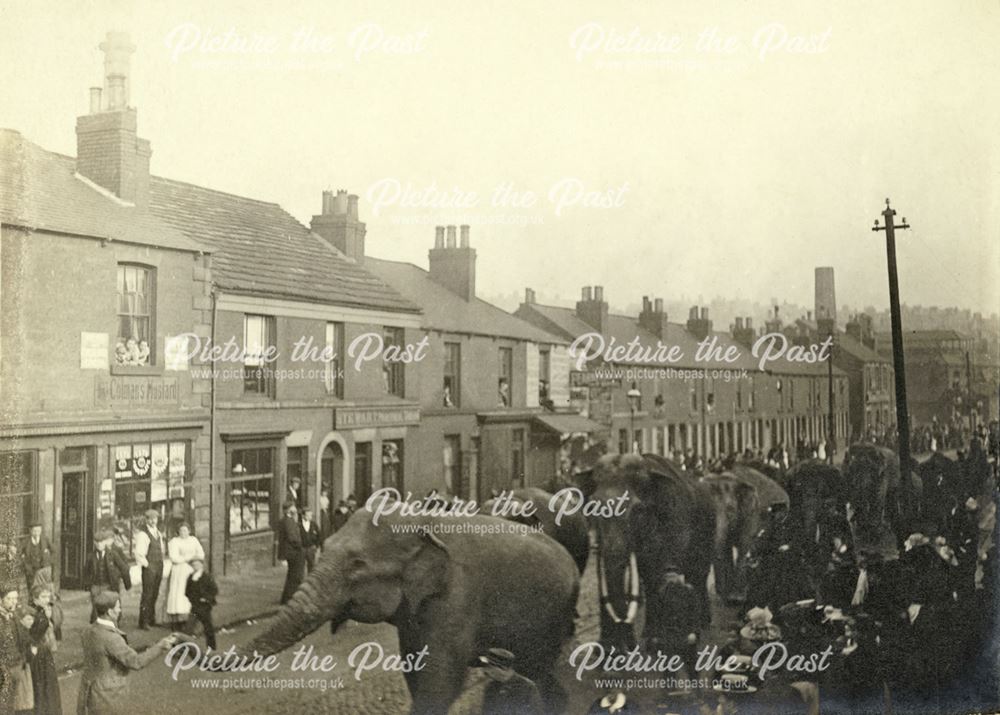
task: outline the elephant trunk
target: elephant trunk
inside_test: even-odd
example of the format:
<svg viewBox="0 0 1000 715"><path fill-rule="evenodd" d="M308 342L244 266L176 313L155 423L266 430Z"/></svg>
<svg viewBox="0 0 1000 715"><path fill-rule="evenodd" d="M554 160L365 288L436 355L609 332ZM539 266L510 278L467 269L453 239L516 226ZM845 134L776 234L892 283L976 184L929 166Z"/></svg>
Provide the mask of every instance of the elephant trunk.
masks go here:
<svg viewBox="0 0 1000 715"><path fill-rule="evenodd" d="M280 609L265 631L252 640L243 650L267 656L282 651L300 641L328 621L333 623L334 628L347 619L346 609L349 599L341 584L345 582L334 560L328 557L320 560L317 566L300 586L289 602Z"/></svg>

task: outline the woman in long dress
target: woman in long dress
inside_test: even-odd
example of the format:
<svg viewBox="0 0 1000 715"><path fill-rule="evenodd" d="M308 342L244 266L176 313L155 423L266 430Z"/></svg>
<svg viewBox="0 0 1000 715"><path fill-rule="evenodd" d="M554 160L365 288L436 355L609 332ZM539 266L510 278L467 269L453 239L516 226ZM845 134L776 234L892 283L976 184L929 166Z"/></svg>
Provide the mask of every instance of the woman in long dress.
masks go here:
<svg viewBox="0 0 1000 715"><path fill-rule="evenodd" d="M192 571L190 561L195 558L204 560L204 551L198 539L190 534L190 527L185 523L181 523L178 527L178 534L168 542L168 553L171 563L166 609L168 618L173 624L179 627L188 620L191 609L191 605L185 594L187 580Z"/></svg>
<svg viewBox="0 0 1000 715"><path fill-rule="evenodd" d="M34 622L30 629L31 644L37 649L30 663L34 692L34 711L40 715L59 715L63 712L57 671L53 654L57 650L58 641L54 622L58 612L54 612L50 587L40 584L32 588L34 613Z"/></svg>

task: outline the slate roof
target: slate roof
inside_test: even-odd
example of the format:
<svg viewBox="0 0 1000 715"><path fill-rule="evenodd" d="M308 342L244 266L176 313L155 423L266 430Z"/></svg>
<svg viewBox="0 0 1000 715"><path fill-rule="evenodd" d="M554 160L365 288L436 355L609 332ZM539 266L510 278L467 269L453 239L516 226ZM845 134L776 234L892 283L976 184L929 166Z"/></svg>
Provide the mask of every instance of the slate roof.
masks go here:
<svg viewBox="0 0 1000 715"><path fill-rule="evenodd" d="M889 358L876 352L849 334L840 332L837 336L837 342L836 349L845 351L857 359L864 362L876 362L883 363L890 362Z"/></svg>
<svg viewBox="0 0 1000 715"><path fill-rule="evenodd" d="M758 359L753 357L748 347L736 342L728 333L717 331L711 332L717 339L716 344L724 354L728 347L734 345L738 347L740 356L735 362L729 363L718 361L695 361L694 357L699 341L698 337L688 331L686 325L677 323L667 323L667 334L662 339L641 327L636 319L625 315L609 314L607 330L603 337L610 342L611 337L618 344L626 344L636 338L643 347L655 348L658 341L669 347L679 345L684 357L676 363L650 364L636 362L630 364L645 365L652 368L669 367L689 369L698 368L709 368L758 370ZM578 336L595 331L592 326L578 318L574 309L533 303L529 307L535 311L571 342ZM809 375L826 374L825 363L820 366L783 361L768 363L767 370L787 374L804 374ZM844 373L836 366L833 371L838 374Z"/></svg>
<svg viewBox="0 0 1000 715"><path fill-rule="evenodd" d="M27 140L17 131L0 128L0 222L38 230L113 240L188 251L211 251L208 247L194 240L152 216L122 202L108 192L76 174L75 158L47 151Z"/></svg>
<svg viewBox="0 0 1000 715"><path fill-rule="evenodd" d="M420 307L423 312L421 327L438 331L510 338L545 344L563 344L567 342L558 336L540 329L479 298L467 301L433 280L428 271L409 263L366 257L363 265L396 289L406 298Z"/></svg>
<svg viewBox="0 0 1000 715"><path fill-rule="evenodd" d="M339 252L326 241L313 233L277 204L248 198L159 177L150 177L150 209L154 214L186 235L215 249L212 266L213 278L218 285L234 292L321 303L419 313L419 308L379 278Z"/></svg>
<svg viewBox="0 0 1000 715"><path fill-rule="evenodd" d="M233 292L294 300L415 313L419 308L312 232L275 203L256 200L154 176L150 178L149 212L124 203L107 191L76 173L76 159L44 150L13 130L0 129L0 222L45 231L100 238L180 250L208 252L213 254L212 273L215 284Z"/></svg>

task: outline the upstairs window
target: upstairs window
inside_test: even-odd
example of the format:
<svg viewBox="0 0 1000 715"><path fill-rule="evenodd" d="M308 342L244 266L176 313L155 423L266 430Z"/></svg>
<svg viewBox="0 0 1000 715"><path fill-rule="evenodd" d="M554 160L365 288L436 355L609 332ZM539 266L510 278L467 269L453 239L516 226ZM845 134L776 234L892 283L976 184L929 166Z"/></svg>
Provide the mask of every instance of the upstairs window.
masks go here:
<svg viewBox="0 0 1000 715"><path fill-rule="evenodd" d="M507 347L500 347L498 354L498 406L503 407L511 407L512 349Z"/></svg>
<svg viewBox="0 0 1000 715"><path fill-rule="evenodd" d="M327 322L326 327L326 351L330 358L326 363L324 380L327 393L341 399L344 397L344 362L343 358L344 340L344 324L339 322Z"/></svg>
<svg viewBox="0 0 1000 715"><path fill-rule="evenodd" d="M385 361L383 365L383 376L384 386L387 393L399 397L405 397L404 371L404 364L400 362L393 362ZM391 346L398 346L402 351L404 344L404 329L394 327L385 327L384 332L384 345L387 353L392 354L387 350Z"/></svg>
<svg viewBox="0 0 1000 715"><path fill-rule="evenodd" d="M248 394L257 394L268 397L274 398L274 369L267 361L273 352L275 340L274 318L269 316L246 314L244 325L244 365L243 370L244 392Z"/></svg>
<svg viewBox="0 0 1000 715"><path fill-rule="evenodd" d="M152 268L129 264L119 264L117 268L117 313L118 321L114 360L115 365L134 367L151 365L154 361L155 353L154 317L155 313L155 274Z"/></svg>
<svg viewBox="0 0 1000 715"><path fill-rule="evenodd" d="M540 404L545 404L549 399L550 383L551 377L550 373L551 367L551 353L548 349L539 351L539 376L538 380L539 394L539 400Z"/></svg>
<svg viewBox="0 0 1000 715"><path fill-rule="evenodd" d="M461 347L460 343L449 343L444 343L445 353L444 357L442 406L447 408L460 406L460 381Z"/></svg>

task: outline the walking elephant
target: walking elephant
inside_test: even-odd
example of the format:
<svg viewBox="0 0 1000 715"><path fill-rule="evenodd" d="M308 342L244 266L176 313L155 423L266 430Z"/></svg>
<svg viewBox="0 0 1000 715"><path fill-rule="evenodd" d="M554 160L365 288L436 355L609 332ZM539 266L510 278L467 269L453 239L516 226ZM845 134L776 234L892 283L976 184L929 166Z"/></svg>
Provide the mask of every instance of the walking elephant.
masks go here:
<svg viewBox="0 0 1000 715"><path fill-rule="evenodd" d="M670 462L637 455L608 454L601 458L593 468L576 475L582 490L588 498L606 504L623 504L623 509L594 518L598 541L597 561L601 612L601 639L606 645L628 650L636 645L635 623L641 588L648 601L660 594L666 571L675 570L683 574L696 593L698 608L697 620L705 626L710 620L706 582L714 554L715 534L715 507L709 487L681 473Z"/></svg>
<svg viewBox="0 0 1000 715"><path fill-rule="evenodd" d="M563 499L571 496L567 493L560 494L560 500L554 508L550 507L553 494L538 488L531 487L514 490L511 494L511 503L519 505L530 502L534 507L533 515L513 514L509 516L501 514L503 518L532 526L540 526L542 532L562 545L572 557L580 573L584 571L589 556L590 544L587 520L580 509L562 514L557 525L556 520ZM490 500L483 505L482 513L491 514L497 500ZM568 507L565 512L572 511Z"/></svg>
<svg viewBox="0 0 1000 715"><path fill-rule="evenodd" d="M922 487L919 476L911 470L907 470L906 480L902 479L899 461L895 453L887 448L867 443L858 443L850 447L845 455L843 467L851 504L854 513L853 522L859 539L870 541L877 538L886 526L892 527L899 539L900 533L904 537L915 520L919 518Z"/></svg>
<svg viewBox="0 0 1000 715"><path fill-rule="evenodd" d="M755 487L741 480L731 473L705 475L701 481L709 487L716 505L716 525L715 556L713 562L715 590L717 595L728 601L742 601L746 594L746 558L762 525L762 512L761 503Z"/></svg>
<svg viewBox="0 0 1000 715"><path fill-rule="evenodd" d="M398 629L400 654L415 654L427 647L423 667L404 674L412 700L411 713L444 714L460 692L469 667L491 648L503 648L515 654L515 670L536 682L551 712L561 709L563 696L552 670L564 641L572 635L579 582L577 567L565 549L543 533L512 533L509 522L489 516L456 517L382 515L375 526L370 512L360 509L326 542L319 562L291 599L270 622L265 631L240 650L245 653L273 654L289 648L328 621L334 630L348 618L365 623L389 622Z"/></svg>

